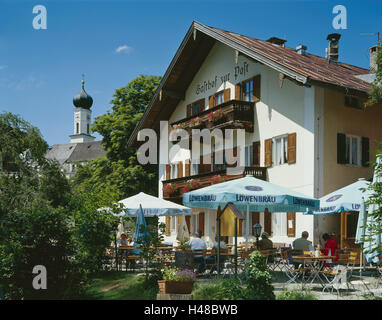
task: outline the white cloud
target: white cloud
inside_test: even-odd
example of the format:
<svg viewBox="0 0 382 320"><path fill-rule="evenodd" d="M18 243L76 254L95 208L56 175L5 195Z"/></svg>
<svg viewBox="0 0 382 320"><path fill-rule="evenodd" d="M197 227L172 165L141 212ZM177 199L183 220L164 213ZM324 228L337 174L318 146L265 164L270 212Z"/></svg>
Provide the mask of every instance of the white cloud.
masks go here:
<svg viewBox="0 0 382 320"><path fill-rule="evenodd" d="M115 51L117 53L130 53L132 51L132 47L130 47L126 45L120 45L122 46L117 47Z"/></svg>

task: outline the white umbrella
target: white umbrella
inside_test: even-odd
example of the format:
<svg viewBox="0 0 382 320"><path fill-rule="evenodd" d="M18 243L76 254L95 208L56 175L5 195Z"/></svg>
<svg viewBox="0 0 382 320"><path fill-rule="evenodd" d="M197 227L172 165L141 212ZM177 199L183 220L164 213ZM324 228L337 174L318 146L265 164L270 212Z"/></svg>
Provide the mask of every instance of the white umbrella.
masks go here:
<svg viewBox="0 0 382 320"><path fill-rule="evenodd" d="M143 211L145 217L164 216L174 216L191 215L192 211L190 208L156 197L140 192L140 193L125 199L119 201L118 203L122 204L122 212L114 215L119 216L137 216L139 209L140 205L142 205Z"/></svg>
<svg viewBox="0 0 382 320"><path fill-rule="evenodd" d="M124 232L125 234L125 229L124 224L121 216L120 221L120 222L117 229L117 239L119 239Z"/></svg>
<svg viewBox="0 0 382 320"><path fill-rule="evenodd" d="M378 257L380 254L377 249L380 245L381 241L380 225L376 217L370 215L380 209L379 204L373 203L368 206L366 223L365 238L364 245L365 257L368 262L372 262L376 263L380 262ZM377 165L375 168L372 184L377 183L381 183L382 181L380 174L380 169L382 165L382 155L377 155L376 161Z"/></svg>
<svg viewBox="0 0 382 320"><path fill-rule="evenodd" d="M182 242L186 239L189 239L190 235L189 236L189 231L186 222L185 217L186 216L182 215L180 223L179 228L176 239L181 242Z"/></svg>

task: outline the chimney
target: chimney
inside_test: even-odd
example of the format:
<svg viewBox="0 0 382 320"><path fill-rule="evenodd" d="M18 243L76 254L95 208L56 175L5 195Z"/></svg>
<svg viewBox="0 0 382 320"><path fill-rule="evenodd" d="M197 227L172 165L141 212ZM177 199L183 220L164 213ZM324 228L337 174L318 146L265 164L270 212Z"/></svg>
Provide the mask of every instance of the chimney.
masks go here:
<svg viewBox="0 0 382 320"><path fill-rule="evenodd" d="M296 52L301 55L305 55L307 48L307 47L301 44L299 44L296 48Z"/></svg>
<svg viewBox="0 0 382 320"><path fill-rule="evenodd" d="M285 42L286 44L287 40L278 38L276 37L272 37L265 41L267 42L275 44L280 46L285 47Z"/></svg>
<svg viewBox="0 0 382 320"><path fill-rule="evenodd" d="M375 45L369 49L370 57L370 70L372 73L376 73L378 68L377 63L377 57L379 49L378 45Z"/></svg>
<svg viewBox="0 0 382 320"><path fill-rule="evenodd" d="M338 49L339 47L338 42L341 36L340 34L336 33L332 33L327 36L327 40L329 40L329 46L327 49L327 57L330 63L331 62L337 62L338 60Z"/></svg>

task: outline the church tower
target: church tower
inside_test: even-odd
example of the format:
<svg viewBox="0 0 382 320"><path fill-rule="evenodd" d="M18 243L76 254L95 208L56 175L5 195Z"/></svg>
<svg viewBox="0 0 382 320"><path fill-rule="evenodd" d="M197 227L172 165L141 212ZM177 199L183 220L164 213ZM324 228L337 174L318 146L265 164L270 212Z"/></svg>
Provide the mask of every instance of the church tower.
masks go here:
<svg viewBox="0 0 382 320"><path fill-rule="evenodd" d="M71 143L78 143L94 141L96 138L90 135L91 113L90 109L93 103L93 99L84 89L84 85L85 81L82 79L82 89L80 93L74 96L73 103L75 107L74 112L74 134L70 135Z"/></svg>

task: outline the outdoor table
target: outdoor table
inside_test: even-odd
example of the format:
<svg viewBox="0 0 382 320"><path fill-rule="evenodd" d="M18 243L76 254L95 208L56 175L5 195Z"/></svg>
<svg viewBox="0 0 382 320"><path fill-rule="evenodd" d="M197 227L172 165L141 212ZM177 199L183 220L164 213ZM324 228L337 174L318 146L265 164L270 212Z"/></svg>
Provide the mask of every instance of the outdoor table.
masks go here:
<svg viewBox="0 0 382 320"><path fill-rule="evenodd" d="M119 246L121 247L117 247L117 254L120 254L122 259L121 260L125 259L126 267L126 272L127 270L128 260L137 260L141 257L137 255L131 255L131 251L135 249L137 249L132 246Z"/></svg>
<svg viewBox="0 0 382 320"><path fill-rule="evenodd" d="M312 279L310 282L311 284L317 278L320 280L322 285L324 285L324 281L323 280L320 276L320 271L321 271L326 260L335 258L335 256L319 256L319 257L307 255L300 255L298 256L292 256L293 261L294 260L302 260L303 262L303 267L302 271L303 275L302 280L302 289L304 286L304 276L306 269L309 269L310 273L311 273L306 282L309 282L309 280Z"/></svg>

